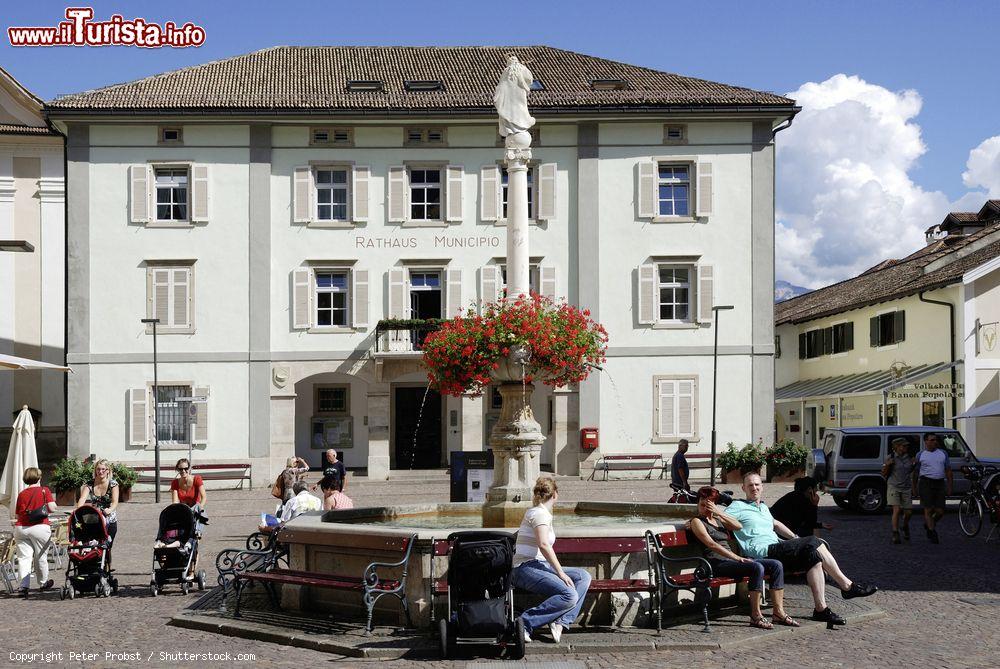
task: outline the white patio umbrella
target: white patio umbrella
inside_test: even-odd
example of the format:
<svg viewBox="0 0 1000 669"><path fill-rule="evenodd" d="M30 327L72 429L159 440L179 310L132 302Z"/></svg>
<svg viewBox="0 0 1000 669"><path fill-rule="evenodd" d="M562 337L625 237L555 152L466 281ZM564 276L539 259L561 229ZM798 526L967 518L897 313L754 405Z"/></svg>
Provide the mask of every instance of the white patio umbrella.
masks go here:
<svg viewBox="0 0 1000 669"><path fill-rule="evenodd" d="M65 371L72 371L69 367L57 365L40 361L4 354L0 354L0 369L17 370L30 370L51 369Z"/></svg>
<svg viewBox="0 0 1000 669"><path fill-rule="evenodd" d="M18 494L26 487L22 478L25 469L29 467L38 467L37 459L33 420L26 404L19 413L14 423L7 458L0 483L0 504L8 506L11 518L15 517L15 507Z"/></svg>

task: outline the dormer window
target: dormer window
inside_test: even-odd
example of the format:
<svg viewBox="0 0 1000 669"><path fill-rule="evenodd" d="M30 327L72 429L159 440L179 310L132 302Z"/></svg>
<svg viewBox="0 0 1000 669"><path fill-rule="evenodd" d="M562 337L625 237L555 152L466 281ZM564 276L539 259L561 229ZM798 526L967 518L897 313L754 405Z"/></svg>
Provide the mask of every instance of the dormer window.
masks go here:
<svg viewBox="0 0 1000 669"><path fill-rule="evenodd" d="M158 131L158 142L161 144L183 144L183 137L182 128L177 126L161 126Z"/></svg>
<svg viewBox="0 0 1000 669"><path fill-rule="evenodd" d="M437 126L413 126L405 128L404 143L407 146L446 146L446 128Z"/></svg>
<svg viewBox="0 0 1000 669"><path fill-rule="evenodd" d="M353 145L353 129L348 127L314 127L310 129L310 144L318 146L336 145L343 146L349 146Z"/></svg>
<svg viewBox="0 0 1000 669"><path fill-rule="evenodd" d="M379 80L348 80L346 87L347 90L353 92L382 92L384 88L383 82Z"/></svg>
<svg viewBox="0 0 1000 669"><path fill-rule="evenodd" d="M598 91L619 90L625 90L627 83L624 79L593 79L590 81L592 90Z"/></svg>
<svg viewBox="0 0 1000 669"><path fill-rule="evenodd" d="M403 82L405 90L413 92L439 91L444 90L444 86L442 80L407 80Z"/></svg>
<svg viewBox="0 0 1000 669"><path fill-rule="evenodd" d="M543 83L539 79L534 79L530 86L530 90L535 91L544 90L545 88Z"/></svg>

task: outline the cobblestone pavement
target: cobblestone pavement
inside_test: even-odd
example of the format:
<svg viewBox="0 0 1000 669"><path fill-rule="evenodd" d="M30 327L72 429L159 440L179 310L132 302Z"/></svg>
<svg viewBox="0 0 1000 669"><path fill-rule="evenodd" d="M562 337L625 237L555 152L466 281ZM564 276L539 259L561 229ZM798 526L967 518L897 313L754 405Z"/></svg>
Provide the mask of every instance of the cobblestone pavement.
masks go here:
<svg viewBox="0 0 1000 669"><path fill-rule="evenodd" d="M983 536L970 540L961 535L953 512L941 523L941 545L927 543L918 519L913 520L913 542L899 546L889 544L888 516L864 517L839 510L825 497L820 518L837 526L827 535L847 575L881 586L872 601L889 615L854 627L787 635L740 650L730 648L709 652L609 652L591 656L561 656L552 659L561 666L641 668L671 666L726 667L861 667L997 667L996 649L1000 647L1000 538L987 544ZM229 662L202 658L198 664L209 666L246 662L238 654L250 655L255 663L277 666L368 666L374 663L165 625L172 613L193 602L198 594L182 595L177 586L167 586L167 593L154 599L147 591L158 508L149 494L140 494L120 509L119 541L114 560L122 588L117 597L97 600L91 596L60 602L57 591L35 594L26 601L0 595L0 608L4 629L0 666L20 666L13 653L63 653L49 659L58 666L92 667L128 665L175 666L185 662L168 654L187 653L229 654ZM209 507L211 522L202 545L201 564L214 582L214 556L222 548L237 545L254 529L260 512L274 510L267 491L210 491ZM447 481L439 474L429 481L415 479L390 482L355 481L348 491L360 505L447 500ZM565 482L560 482L563 499L663 501L666 487L661 481ZM378 663L392 667L486 667L490 661L440 662L414 659ZM766 485L765 498L773 502L789 485ZM105 653L133 653L135 658L105 657ZM545 666L536 655L523 664ZM96 654L90 657L70 656L70 652ZM53 575L60 584L62 572L53 568ZM7 518L2 518L0 529L9 529Z"/></svg>

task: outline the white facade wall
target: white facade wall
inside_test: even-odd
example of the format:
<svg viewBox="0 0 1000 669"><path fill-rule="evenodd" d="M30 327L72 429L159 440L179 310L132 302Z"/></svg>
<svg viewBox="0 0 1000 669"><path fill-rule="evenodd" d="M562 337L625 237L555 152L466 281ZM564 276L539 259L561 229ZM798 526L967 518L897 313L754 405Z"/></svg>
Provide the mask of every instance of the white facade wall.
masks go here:
<svg viewBox="0 0 1000 669"><path fill-rule="evenodd" d="M89 247L85 259L71 260L71 271L86 261L89 326L84 345L71 344L70 363L88 368L70 387L71 420L87 427L70 451L135 462L152 460L151 447L129 445L127 390L152 383L152 339L140 321L146 314L148 261L193 260L194 333L158 335L160 385L179 381L210 388L208 445L196 448L196 458L220 461L251 457L260 483L291 453L311 453L308 443L314 384L349 384L354 446L342 453L347 466L379 471L393 461L392 391L398 385L425 384L425 375L414 362L373 361L375 323L388 316L388 270L420 262L462 271L462 305L478 301L480 270L505 256L505 229L480 217L480 169L502 159L494 123L447 123L447 148L404 148L402 123L354 123L354 147L324 148L309 146L308 126L289 120L271 126L267 196L270 247L264 265L254 265L252 202L255 194L250 125L189 122L183 126L184 146L158 146L155 123L91 122L89 126L86 202L70 201L70 207L86 205ZM573 122L542 122L533 161L557 164L556 217L531 227L531 257L556 270L558 295L593 310L611 336L606 372L588 381L601 390L598 412L581 409L576 390L538 391L534 406L544 432L550 432L542 457L560 473L586 473L597 457L578 450L580 424L600 426L602 452L673 452L676 440L654 441L654 375L689 375L697 379L695 452L707 451L711 426L713 326L709 323L665 328L637 324L637 267L652 260L683 256L714 267L714 303L735 306L721 315L718 407L719 446L769 437L754 433L753 393L771 393L770 382L754 388L754 354L770 363L772 332L753 332L753 289L764 280L770 293L770 265L762 275L751 254L754 210L754 124L749 121L689 121L687 145L664 146L662 122L601 122L597 127L598 190L580 192L578 126ZM211 211L208 222L174 229L129 223L128 167L152 162L184 162L210 166ZM292 328L292 271L327 261L369 271L369 327L325 333ZM636 218L637 163L681 155L713 164L714 193L712 214L695 222L656 223ZM294 168L324 161L370 166L368 221L343 229L313 227L292 220ZM436 228L386 222L388 168L411 161L463 165L463 221ZM471 398L444 398L442 446L445 451L482 449L488 401ZM581 265L580 208L596 202L598 270ZM253 364L269 364L269 443L255 446L252 425L261 423L262 389L253 382ZM256 350L250 313L265 314L267 350ZM254 303L252 276L262 269L269 274L264 303ZM580 298L583 283L597 281L596 303ZM763 191L771 193L773 171L765 172Z"/></svg>

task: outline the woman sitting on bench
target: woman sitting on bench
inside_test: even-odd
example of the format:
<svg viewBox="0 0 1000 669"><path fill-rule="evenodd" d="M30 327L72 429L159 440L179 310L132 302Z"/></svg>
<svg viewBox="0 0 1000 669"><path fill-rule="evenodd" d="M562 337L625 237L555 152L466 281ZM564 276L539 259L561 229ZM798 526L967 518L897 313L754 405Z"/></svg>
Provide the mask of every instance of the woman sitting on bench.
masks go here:
<svg viewBox="0 0 1000 669"><path fill-rule="evenodd" d="M728 532L741 529L741 523L723 512L717 504L720 494L717 489L707 486L698 489L698 516L692 519L690 526L691 532L704 546L703 557L710 563L714 577L727 577L737 580L748 579L751 610L751 626L767 630L773 629L773 624L763 616L761 609L762 590L765 573L770 576L773 602L773 619L775 623L793 627L801 626L783 609L783 565L776 560L742 558L730 549Z"/></svg>

